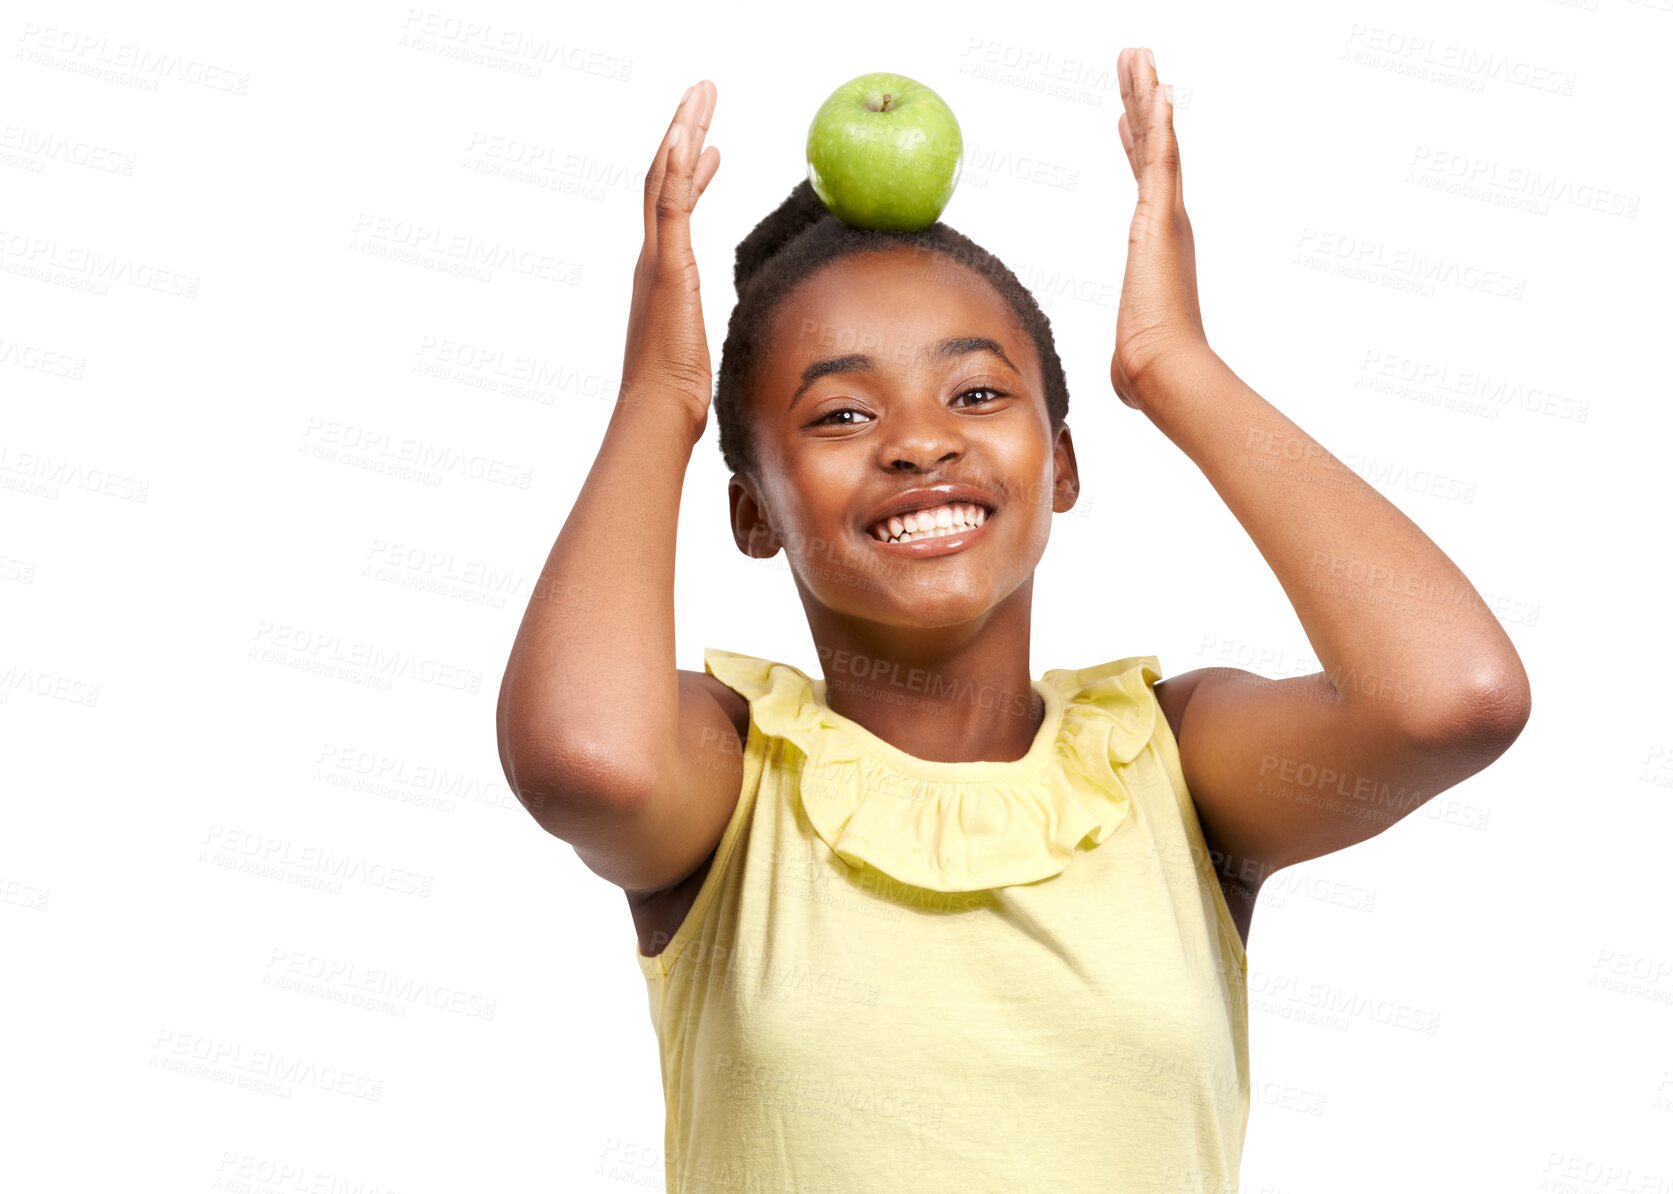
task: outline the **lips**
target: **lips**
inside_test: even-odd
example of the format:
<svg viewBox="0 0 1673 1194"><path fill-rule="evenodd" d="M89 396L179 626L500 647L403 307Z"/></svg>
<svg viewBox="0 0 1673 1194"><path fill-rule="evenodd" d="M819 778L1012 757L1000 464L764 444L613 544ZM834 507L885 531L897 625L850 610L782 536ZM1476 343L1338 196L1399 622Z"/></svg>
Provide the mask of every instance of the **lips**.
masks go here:
<svg viewBox="0 0 1673 1194"><path fill-rule="evenodd" d="M871 535L883 542L905 541L910 542L922 538L940 537L974 530L986 524L987 510L979 505L964 503L951 503L889 517L868 528Z"/></svg>
<svg viewBox="0 0 1673 1194"><path fill-rule="evenodd" d="M884 539L872 532L865 537L872 548L887 555L917 560L942 557L963 552L992 534L990 526L994 519L988 518L975 525L956 524L946 527L938 527L923 533L904 533L895 538ZM981 507L963 507L977 511L980 517Z"/></svg>
<svg viewBox="0 0 1673 1194"><path fill-rule="evenodd" d="M948 507L974 507L973 511L964 512L967 525L973 521L979 525L999 512L997 497L982 489L962 484L946 483L927 487L916 487L898 492L881 503L864 517L860 529L872 539L887 538L878 534L879 524L922 511ZM938 523L942 528L953 521L947 513L941 513Z"/></svg>

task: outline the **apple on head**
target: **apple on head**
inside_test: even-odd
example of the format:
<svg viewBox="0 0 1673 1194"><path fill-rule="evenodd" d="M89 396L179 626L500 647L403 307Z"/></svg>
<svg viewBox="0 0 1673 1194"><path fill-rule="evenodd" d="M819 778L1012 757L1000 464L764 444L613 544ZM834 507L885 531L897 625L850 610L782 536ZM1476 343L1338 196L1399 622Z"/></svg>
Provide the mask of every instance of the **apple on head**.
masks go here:
<svg viewBox="0 0 1673 1194"><path fill-rule="evenodd" d="M960 127L950 108L932 88L900 74L877 72L858 76L836 89L813 116L807 139L808 179L824 205L843 222L862 228L917 232L938 220L958 183L963 149Z"/></svg>

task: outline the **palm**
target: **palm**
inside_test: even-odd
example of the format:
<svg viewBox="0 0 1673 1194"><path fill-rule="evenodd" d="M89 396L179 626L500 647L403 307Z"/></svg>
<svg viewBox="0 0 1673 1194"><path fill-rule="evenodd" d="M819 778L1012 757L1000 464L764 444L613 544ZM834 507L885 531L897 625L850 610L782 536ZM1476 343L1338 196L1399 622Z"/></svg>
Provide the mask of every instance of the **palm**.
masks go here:
<svg viewBox="0 0 1673 1194"><path fill-rule="evenodd" d="M1126 267L1118 313L1111 377L1116 392L1128 405L1141 408L1144 384L1155 377L1159 366L1181 354L1207 348L1197 294L1193 235L1183 199L1178 143L1174 135L1172 104L1163 92L1146 52L1124 48L1117 62L1124 108L1118 130L1139 190L1129 233Z"/></svg>
<svg viewBox="0 0 1673 1194"><path fill-rule="evenodd" d="M646 175L643 202L644 240L635 269L623 363L622 388L624 398L680 406L689 414L695 435L701 435L708 417L712 375L696 261L691 244L691 213L719 166L718 149L703 145L715 108L716 88L707 78L694 85L681 102Z"/></svg>

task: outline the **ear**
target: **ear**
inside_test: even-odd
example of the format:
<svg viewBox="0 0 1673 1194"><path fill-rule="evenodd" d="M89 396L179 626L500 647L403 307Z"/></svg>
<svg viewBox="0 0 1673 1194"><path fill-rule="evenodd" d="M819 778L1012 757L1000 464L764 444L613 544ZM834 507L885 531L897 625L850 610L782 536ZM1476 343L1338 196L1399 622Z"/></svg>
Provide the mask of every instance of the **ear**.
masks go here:
<svg viewBox="0 0 1673 1194"><path fill-rule="evenodd" d="M1075 457L1070 429L1065 421L1059 431L1054 448L1053 512L1061 513L1072 509L1078 498L1079 491L1078 468Z"/></svg>
<svg viewBox="0 0 1673 1194"><path fill-rule="evenodd" d="M736 544L747 557L767 560L777 554L781 545L756 495L754 482L740 474L734 474L727 485L730 508L730 520Z"/></svg>

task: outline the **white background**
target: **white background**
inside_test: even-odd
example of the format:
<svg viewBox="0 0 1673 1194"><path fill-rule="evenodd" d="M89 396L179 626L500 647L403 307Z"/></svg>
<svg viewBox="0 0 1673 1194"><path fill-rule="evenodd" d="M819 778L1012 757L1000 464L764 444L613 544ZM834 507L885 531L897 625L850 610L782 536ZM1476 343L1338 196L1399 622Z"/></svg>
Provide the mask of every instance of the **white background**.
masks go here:
<svg viewBox="0 0 1673 1194"><path fill-rule="evenodd" d="M19 1190L622 1191L663 1185L657 1053L624 898L525 814L503 784L492 725L500 674L535 577L588 469L614 400L646 166L685 87L715 79L722 164L695 221L715 361L730 308L733 246L802 176L806 121L835 85L872 69L909 73L946 97L966 132L965 175L944 219L1009 262L1050 313L1068 374L1084 497L1057 525L1036 586L1035 671L1154 652L1167 675L1221 663L1280 677L1318 670L1298 621L1257 551L1193 464L1109 389L1107 371L1134 184L1117 140L1116 51L1149 44L1173 84L1209 340L1242 377L1410 514L1492 601L1533 678L1533 720L1507 756L1375 840L1277 875L1264 889L1250 940L1253 1097L1245 1191L1664 1190L1673 1179L1673 948L1665 922L1673 737L1666 673L1669 172L1669 0L1475 4L852 7L580 5L145 6L8 3L0 29L0 693L3 1186ZM698 670L707 644L818 668L784 560L749 562L731 546L714 420L687 476L679 554L679 666ZM455 236L527 264L459 275Z"/></svg>

